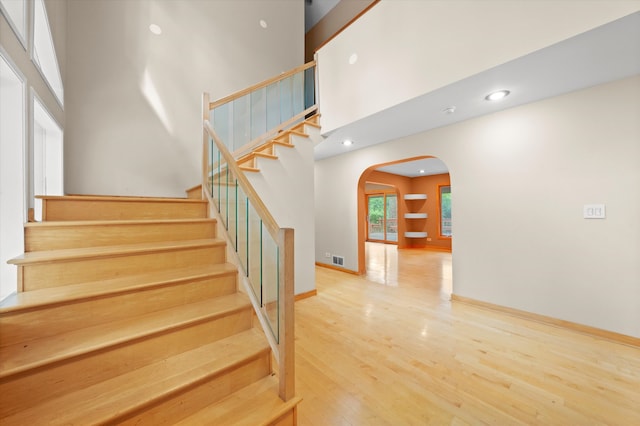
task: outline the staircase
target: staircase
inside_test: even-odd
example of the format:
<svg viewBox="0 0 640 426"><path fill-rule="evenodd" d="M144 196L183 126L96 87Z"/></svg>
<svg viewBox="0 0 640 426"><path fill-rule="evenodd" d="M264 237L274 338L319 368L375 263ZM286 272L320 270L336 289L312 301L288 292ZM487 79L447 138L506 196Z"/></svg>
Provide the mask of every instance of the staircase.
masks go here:
<svg viewBox="0 0 640 426"><path fill-rule="evenodd" d="M305 138L309 138L309 128L316 128L318 136L321 127L319 123L320 114L314 114L314 115L292 127L279 133L279 134L267 142L255 148L249 153L238 158L237 162L241 169L246 172L260 172L259 163L260 159L274 160L278 159L278 151L281 150L291 149L295 146L293 140L295 136Z"/></svg>
<svg viewBox="0 0 640 426"><path fill-rule="evenodd" d="M295 424L296 397L285 403L278 397L278 381L273 372L271 349L262 331L254 327L254 312L248 297L238 291L236 266L226 262L226 242L216 237L216 220L208 218L208 203L197 198L197 189L182 199L86 196L43 197L43 222L25 224L25 254L11 261L19 268L19 292L0 304L0 425L75 424L155 424L276 425Z"/></svg>

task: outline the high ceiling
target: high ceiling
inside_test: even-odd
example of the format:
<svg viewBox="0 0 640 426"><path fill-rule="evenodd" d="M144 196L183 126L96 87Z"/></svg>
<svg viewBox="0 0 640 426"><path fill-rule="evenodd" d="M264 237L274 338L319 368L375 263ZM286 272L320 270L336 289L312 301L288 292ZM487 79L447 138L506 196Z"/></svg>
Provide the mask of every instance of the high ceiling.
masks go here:
<svg viewBox="0 0 640 426"><path fill-rule="evenodd" d="M407 162L393 164L376 169L376 170L397 175L409 177L415 177L439 174L448 173L448 168L444 162L437 158L426 158Z"/></svg>
<svg viewBox="0 0 640 426"><path fill-rule="evenodd" d="M370 146L521 105L634 75L640 74L640 11L628 16L543 49L423 95L325 134L326 139L315 147L315 159L319 160ZM511 94L500 102L488 102L484 100L487 88L497 86L510 90ZM406 169L395 167L395 173L410 176L419 165L407 164ZM447 114L442 110L449 106L456 106L455 113ZM354 140L354 145L347 148L341 143L345 139Z"/></svg>

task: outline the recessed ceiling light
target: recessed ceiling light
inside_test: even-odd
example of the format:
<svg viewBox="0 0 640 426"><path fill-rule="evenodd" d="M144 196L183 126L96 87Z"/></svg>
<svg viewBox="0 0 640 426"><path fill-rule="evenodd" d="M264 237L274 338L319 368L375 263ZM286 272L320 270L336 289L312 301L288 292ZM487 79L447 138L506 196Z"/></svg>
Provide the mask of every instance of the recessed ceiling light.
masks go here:
<svg viewBox="0 0 640 426"><path fill-rule="evenodd" d="M493 92L486 96L484 100L491 101L495 101L500 100L504 98L510 94L510 90L502 90L494 92Z"/></svg>
<svg viewBox="0 0 640 426"><path fill-rule="evenodd" d="M349 139L346 139L341 143L345 146L349 146L353 145L353 141Z"/></svg>
<svg viewBox="0 0 640 426"><path fill-rule="evenodd" d="M351 54L348 61L350 65L352 65L356 63L358 59L358 55L356 53L352 53L354 54Z"/></svg>
<svg viewBox="0 0 640 426"><path fill-rule="evenodd" d="M424 169L420 169L419 172L420 174L424 174L425 172L425 170Z"/></svg>
<svg viewBox="0 0 640 426"><path fill-rule="evenodd" d="M446 108L442 111L442 112L446 114L451 114L455 112L456 111L456 107L455 106L451 106Z"/></svg>
<svg viewBox="0 0 640 426"><path fill-rule="evenodd" d="M158 35L162 34L162 30L160 26L156 24L151 24L149 25L149 29L153 34Z"/></svg>
<svg viewBox="0 0 640 426"><path fill-rule="evenodd" d="M259 22L260 26L264 29L266 29L268 26L267 22L265 20L261 19Z"/></svg>

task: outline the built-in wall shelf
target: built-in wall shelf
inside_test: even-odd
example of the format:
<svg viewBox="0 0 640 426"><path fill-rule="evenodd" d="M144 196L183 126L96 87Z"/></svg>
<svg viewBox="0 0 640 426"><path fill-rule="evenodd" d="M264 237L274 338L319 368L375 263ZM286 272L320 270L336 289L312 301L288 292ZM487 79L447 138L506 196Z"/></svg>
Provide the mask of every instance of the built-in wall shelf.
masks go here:
<svg viewBox="0 0 640 426"><path fill-rule="evenodd" d="M424 219L428 218L428 214L426 213L405 213L404 216L405 219Z"/></svg>
<svg viewBox="0 0 640 426"><path fill-rule="evenodd" d="M426 200L427 198L427 194L405 194L404 197L405 200Z"/></svg>
<svg viewBox="0 0 640 426"><path fill-rule="evenodd" d="M406 238L426 238L427 236L427 232L405 232L405 234L404 234Z"/></svg>
<svg viewBox="0 0 640 426"><path fill-rule="evenodd" d="M426 208L426 204L424 201L428 198L426 193L406 193L403 197L406 202L406 212L403 216L404 220L409 220L406 224L406 232L404 232L404 237L413 239L420 238L427 238L427 232L420 232L425 230L425 222L417 220L415 219L428 219L428 214L424 211ZM419 200L417 201L411 201L413 200Z"/></svg>

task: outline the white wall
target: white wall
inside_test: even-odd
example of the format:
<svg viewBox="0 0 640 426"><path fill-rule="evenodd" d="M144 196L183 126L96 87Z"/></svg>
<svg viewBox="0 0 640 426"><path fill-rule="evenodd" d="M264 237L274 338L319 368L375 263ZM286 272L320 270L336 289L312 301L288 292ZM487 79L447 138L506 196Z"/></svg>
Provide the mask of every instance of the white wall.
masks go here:
<svg viewBox="0 0 640 426"><path fill-rule="evenodd" d="M344 255L347 269L357 270L357 183L362 172L371 165L422 155L433 155L443 160L451 171L453 206L453 292L462 296L640 337L640 133L640 76L635 76L408 137L317 162L315 181L316 213L316 261L326 252ZM606 205L607 218L603 220L583 219L583 204L602 203Z"/></svg>
<svg viewBox="0 0 640 426"><path fill-rule="evenodd" d="M507 62L640 10L640 1L601 0L597 1L478 0L383 0L318 51L318 62L323 133L328 133L344 125ZM357 64L351 66L347 60L355 52L358 56ZM378 91L373 88L392 86L393 90Z"/></svg>
<svg viewBox="0 0 640 426"><path fill-rule="evenodd" d="M309 292L315 289L315 227L313 211L314 207L314 177L313 144L312 139L294 136L294 148L276 147L277 160L271 159L259 159L260 173L248 173L247 177L269 210L280 227L294 229L295 263L295 293L300 294ZM307 132L315 132L319 133L318 129L307 127Z"/></svg>
<svg viewBox="0 0 640 426"><path fill-rule="evenodd" d="M199 183L201 174L201 96L203 91L209 91L213 101L303 63L304 3L285 0L216 0L68 0L67 86L67 126L65 134L66 155L65 159L67 192L128 195L184 196L185 189ZM159 24L163 31L161 36L152 35L147 26L152 23ZM258 25L261 18L268 23L267 30Z"/></svg>

